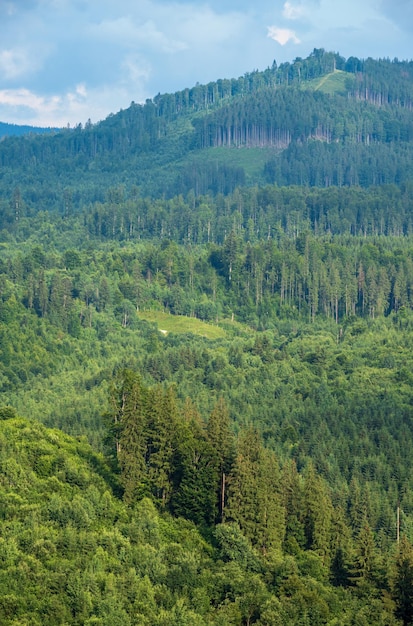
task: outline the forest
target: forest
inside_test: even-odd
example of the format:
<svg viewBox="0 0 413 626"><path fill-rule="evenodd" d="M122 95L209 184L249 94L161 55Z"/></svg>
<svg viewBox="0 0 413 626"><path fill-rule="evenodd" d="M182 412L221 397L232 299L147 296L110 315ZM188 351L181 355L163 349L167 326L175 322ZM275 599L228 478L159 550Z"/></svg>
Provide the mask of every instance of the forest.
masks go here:
<svg viewBox="0 0 413 626"><path fill-rule="evenodd" d="M99 626L399 626L413 624L413 178L411 169L413 68L412 62L349 58L316 49L309 57L236 78L161 96L112 115L99 124L3 138L0 144L0 623L6 626L80 625Z"/></svg>

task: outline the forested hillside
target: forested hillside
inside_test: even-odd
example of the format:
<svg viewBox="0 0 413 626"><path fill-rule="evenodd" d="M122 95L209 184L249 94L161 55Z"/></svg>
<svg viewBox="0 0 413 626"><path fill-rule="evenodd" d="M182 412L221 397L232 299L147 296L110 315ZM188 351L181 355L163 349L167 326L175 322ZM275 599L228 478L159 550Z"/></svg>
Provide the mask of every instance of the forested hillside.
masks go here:
<svg viewBox="0 0 413 626"><path fill-rule="evenodd" d="M134 104L95 125L89 122L56 134L5 139L0 145L0 193L10 200L17 186L31 207L63 210L69 203L78 208L85 202L102 201L109 187L124 185L127 195L172 197L193 190L196 195L232 191L240 185L270 183L328 187L404 183L411 179L411 142L413 131L411 108L413 100L412 62L346 58L316 49L308 58L277 66L275 62L265 71L251 73L237 79L219 81L172 94L160 94L143 104Z"/></svg>
<svg viewBox="0 0 413 626"><path fill-rule="evenodd" d="M411 167L413 123L413 66L410 62L362 60L316 50L308 58L172 94L161 95L108 117L105 121L50 135L3 139L0 145L0 620L4 625L43 624L186 626L406 625L413 623L413 179Z"/></svg>
<svg viewBox="0 0 413 626"><path fill-rule="evenodd" d="M0 140L5 137L13 136L17 136L39 134L50 133L59 131L61 129L55 128L50 128L36 127L25 125L10 124L8 123L0 122Z"/></svg>

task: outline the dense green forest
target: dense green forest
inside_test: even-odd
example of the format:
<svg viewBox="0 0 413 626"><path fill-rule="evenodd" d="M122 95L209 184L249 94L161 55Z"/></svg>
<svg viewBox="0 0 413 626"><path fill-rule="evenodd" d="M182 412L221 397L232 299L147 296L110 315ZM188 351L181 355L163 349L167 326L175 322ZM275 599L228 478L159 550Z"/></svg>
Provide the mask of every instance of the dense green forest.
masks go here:
<svg viewBox="0 0 413 626"><path fill-rule="evenodd" d="M279 185L330 186L367 186L381 184L403 184L411 180L411 171L413 126L411 116L413 97L412 78L413 62L349 58L317 49L306 59L297 58L293 63L274 64L262 72L256 71L233 80L221 80L172 94L160 94L142 104L131 103L129 107L94 125L89 120L73 129L38 136L10 137L0 142L0 194L11 201L17 185L29 207L36 211L40 208L64 211L91 202L102 201L111 187L124 185L127 196L170 198L193 191L196 195L230 193L240 186L275 182Z"/></svg>
<svg viewBox="0 0 413 626"><path fill-rule="evenodd" d="M0 144L0 622L5 625L296 626L397 626L413 624L413 178L411 169L413 122L413 66L411 62L349 58L316 49L309 57L242 76L156 97L110 116L99 124L34 136L5 138Z"/></svg>
<svg viewBox="0 0 413 626"><path fill-rule="evenodd" d="M53 128L35 127L27 125L23 125L11 124L3 122L0 122L0 139L10 136L21 136L29 134L40 134L56 132L61 129Z"/></svg>

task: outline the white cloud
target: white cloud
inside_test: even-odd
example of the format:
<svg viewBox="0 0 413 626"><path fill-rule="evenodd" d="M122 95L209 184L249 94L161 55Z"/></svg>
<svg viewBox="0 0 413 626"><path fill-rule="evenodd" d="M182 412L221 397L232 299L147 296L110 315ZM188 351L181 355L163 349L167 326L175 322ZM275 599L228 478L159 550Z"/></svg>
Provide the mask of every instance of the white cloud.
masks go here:
<svg viewBox="0 0 413 626"><path fill-rule="evenodd" d="M75 93L78 98L84 99L88 96L86 86L84 83L81 83L76 86Z"/></svg>
<svg viewBox="0 0 413 626"><path fill-rule="evenodd" d="M295 47L295 55L306 57L314 47L333 49L346 56L386 56L404 58L412 53L409 32L413 29L413 0L258 0L254 3L244 0L0 0L0 23L2 27L0 52L0 120L38 125L73 125L90 118L95 122L129 105L130 101L141 102L159 92L172 92L192 85L241 75L254 69L263 69L273 62L275 41L277 62L291 61L291 46Z"/></svg>
<svg viewBox="0 0 413 626"><path fill-rule="evenodd" d="M121 79L124 84L132 85L136 85L139 89L149 79L151 72L151 66L147 61L138 55L134 54L130 54L125 57L121 63Z"/></svg>
<svg viewBox="0 0 413 626"><path fill-rule="evenodd" d="M183 11L180 16L176 16L171 23L171 27L179 33L181 37L193 47L202 43L211 47L215 44L224 43L233 43L238 42L240 37L247 34L253 25L253 21L249 14L233 11L226 13L216 13L207 6L201 6L197 8L194 6L189 6L187 10Z"/></svg>
<svg viewBox="0 0 413 626"><path fill-rule="evenodd" d="M95 38L104 40L108 43L120 44L123 47L139 48L143 46L160 50L167 53L183 50L188 46L183 42L169 37L157 27L153 20L147 20L137 25L130 17L123 16L113 20L105 20L90 27L90 32Z"/></svg>
<svg viewBox="0 0 413 626"><path fill-rule="evenodd" d="M16 48L12 49L0 50L0 77L7 80L13 80L28 73L36 68L36 62L34 58L29 55L27 51L22 48Z"/></svg>
<svg viewBox="0 0 413 626"><path fill-rule="evenodd" d="M13 119L15 123L39 126L47 126L64 127L68 124L75 127L79 122L83 123L90 118L95 122L102 120L111 112L116 112L128 105L133 98L138 102L144 100L146 96L143 86L143 80L139 86L139 77L145 76L135 68L129 66L128 71L117 84L102 85L94 89L88 89L86 85L82 83L62 94L41 95L25 88L0 90L0 120ZM133 88L127 78L132 76L136 72Z"/></svg>
<svg viewBox="0 0 413 626"><path fill-rule="evenodd" d="M24 109L29 117L22 121L18 114L19 123L32 123L35 119L37 125L39 116L46 120L51 113L53 116L61 104L61 98L58 96L46 97L38 95L25 88L20 89L0 90L0 110L15 110Z"/></svg>
<svg viewBox="0 0 413 626"><path fill-rule="evenodd" d="M212 49L213 43L236 41L241 32L248 32L251 22L248 15L237 11L221 12L216 12L206 5L166 3L158 4L154 3L151 7L122 16L111 19L106 19L96 22L89 27L88 32L94 39L117 45L123 48L146 50L154 50L168 54L184 51L191 51L205 42Z"/></svg>
<svg viewBox="0 0 413 626"><path fill-rule="evenodd" d="M292 20L296 20L302 17L305 13L305 9L301 4L297 5L293 5L292 3L287 0L284 5L283 10L283 16L287 19Z"/></svg>
<svg viewBox="0 0 413 626"><path fill-rule="evenodd" d="M295 32L289 29L283 28L279 28L275 26L269 26L268 29L268 37L272 39L278 43L282 46L286 45L289 41L295 44L300 44L300 39L296 36Z"/></svg>

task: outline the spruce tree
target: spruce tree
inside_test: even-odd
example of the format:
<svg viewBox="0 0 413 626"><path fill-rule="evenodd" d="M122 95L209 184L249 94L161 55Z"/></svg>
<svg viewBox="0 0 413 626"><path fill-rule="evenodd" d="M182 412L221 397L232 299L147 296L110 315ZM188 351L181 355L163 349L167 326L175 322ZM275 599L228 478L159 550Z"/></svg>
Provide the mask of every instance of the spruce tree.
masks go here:
<svg viewBox="0 0 413 626"><path fill-rule="evenodd" d="M174 513L187 518L200 525L214 525L216 513L216 475L214 471L214 465L215 455L207 436L205 425L191 400L187 398L184 406L182 419L179 423L175 434L176 442L176 448L174 456L174 492L172 496L171 506Z"/></svg>
<svg viewBox="0 0 413 626"><path fill-rule="evenodd" d="M212 466L214 474L216 497L216 521L224 522L225 516L225 511L227 476L232 464L234 453L234 438L231 430L229 412L225 400L221 397L213 408L207 426L208 440L212 447Z"/></svg>
<svg viewBox="0 0 413 626"><path fill-rule="evenodd" d="M115 442L121 477L121 481L124 491L124 501L130 504L145 493L145 478L146 470L145 465L146 439L146 401L147 391L143 386L139 375L129 369L125 369L118 375L117 382L113 389L111 401L112 405L112 416L114 427Z"/></svg>
<svg viewBox="0 0 413 626"><path fill-rule="evenodd" d="M412 546L406 538L403 536L400 542L396 560L396 568L393 586L393 597L396 603L396 615L402 621L405 626L409 625L413 623L413 550Z"/></svg>
<svg viewBox="0 0 413 626"><path fill-rule="evenodd" d="M227 517L238 523L245 536L265 555L274 550L280 552L285 532L285 517L279 489L279 469L277 460L273 452L264 448L256 429L250 428L240 433L237 452L228 482L228 498Z"/></svg>
<svg viewBox="0 0 413 626"><path fill-rule="evenodd" d="M153 389L148 393L147 410L146 450L145 459L149 490L164 509L169 500L172 486L171 480L172 472L172 464L174 445L174 436L177 420L177 406L173 388L164 391L158 387Z"/></svg>

